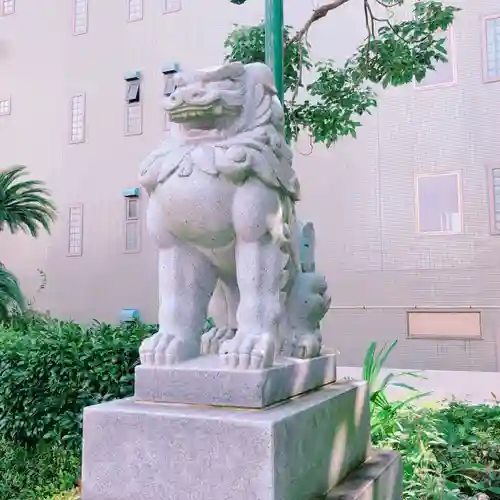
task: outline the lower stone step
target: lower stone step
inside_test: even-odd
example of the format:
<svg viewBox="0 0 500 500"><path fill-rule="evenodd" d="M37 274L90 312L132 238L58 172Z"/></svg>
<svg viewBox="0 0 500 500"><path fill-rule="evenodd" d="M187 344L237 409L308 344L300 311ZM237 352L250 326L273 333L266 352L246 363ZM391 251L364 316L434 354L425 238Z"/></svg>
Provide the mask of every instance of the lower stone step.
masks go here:
<svg viewBox="0 0 500 500"><path fill-rule="evenodd" d="M354 471L338 486L333 489L327 496L325 500L401 500L403 492L402 489L402 461L399 453L390 451L376 452L362 465Z"/></svg>

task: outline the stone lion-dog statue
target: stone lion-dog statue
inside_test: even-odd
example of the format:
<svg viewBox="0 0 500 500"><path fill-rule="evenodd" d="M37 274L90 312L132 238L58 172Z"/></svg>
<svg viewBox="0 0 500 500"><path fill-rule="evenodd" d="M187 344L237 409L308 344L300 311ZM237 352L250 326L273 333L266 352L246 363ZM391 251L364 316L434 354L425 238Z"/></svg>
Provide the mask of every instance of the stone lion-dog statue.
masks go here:
<svg viewBox="0 0 500 500"><path fill-rule="evenodd" d="M143 365L163 366L176 364L204 354L217 354L223 357L226 367L241 369L262 369L271 367L276 357L311 358L319 355L322 344L319 324L329 308L330 302L324 277L314 271L314 256L306 266L301 262L300 247L302 228L296 217L295 205L299 198L299 183L292 167L292 152L284 137L284 112L276 93L271 70L263 63L230 63L218 67L175 75L175 90L165 98L164 106L172 125L171 136L146 158L140 167L140 183L148 194L147 228L159 251L159 331L143 342L140 348L140 358ZM202 335L209 307L218 311L217 326Z"/></svg>

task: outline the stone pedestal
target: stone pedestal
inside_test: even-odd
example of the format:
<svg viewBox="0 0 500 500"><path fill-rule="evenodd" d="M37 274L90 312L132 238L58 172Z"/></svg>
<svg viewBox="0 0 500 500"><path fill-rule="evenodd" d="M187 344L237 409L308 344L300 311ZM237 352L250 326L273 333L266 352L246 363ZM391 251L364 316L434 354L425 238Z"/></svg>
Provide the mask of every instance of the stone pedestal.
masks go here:
<svg viewBox="0 0 500 500"><path fill-rule="evenodd" d="M370 454L370 422L368 388L365 382L335 382L335 354L325 354L313 360L280 359L271 369L238 371L226 369L217 358L208 356L167 368L138 367L136 374L136 394L134 398L88 407L84 414L83 500L316 500L320 499L337 500L401 500L401 464L397 454Z"/></svg>
<svg viewBox="0 0 500 500"><path fill-rule="evenodd" d="M336 354L324 352L320 357L305 360L288 358L278 358L272 368L260 370L234 370L226 367L221 357L217 355L200 357L177 365L158 368L147 366L136 367L135 395L138 400L165 403L201 404L250 408L264 408L278 402L283 401L334 382L336 378Z"/></svg>
<svg viewBox="0 0 500 500"><path fill-rule="evenodd" d="M91 407L85 410L84 437L83 500L312 500L324 495L366 459L370 432L367 388L364 383L338 383L263 410L257 410L138 402L133 400L123 400Z"/></svg>

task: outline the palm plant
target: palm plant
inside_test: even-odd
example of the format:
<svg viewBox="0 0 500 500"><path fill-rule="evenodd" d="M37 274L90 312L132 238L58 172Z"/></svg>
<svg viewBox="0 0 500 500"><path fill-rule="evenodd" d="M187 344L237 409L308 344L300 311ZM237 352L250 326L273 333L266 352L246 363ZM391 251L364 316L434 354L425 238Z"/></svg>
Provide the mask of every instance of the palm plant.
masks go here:
<svg viewBox="0 0 500 500"><path fill-rule="evenodd" d="M0 263L0 321L3 321L7 319L14 310L22 311L25 307L25 299L20 289L18 281L16 277L2 265Z"/></svg>
<svg viewBox="0 0 500 500"><path fill-rule="evenodd" d="M50 224L55 219L56 213L55 206L51 199L48 191L42 181L27 179L22 178L28 173L25 166L17 165L0 172L0 232L7 226L11 233L21 230L36 238L42 228L50 233ZM17 278L0 263L0 321L7 319L13 311L23 311L25 307L25 300L20 288Z"/></svg>
<svg viewBox="0 0 500 500"><path fill-rule="evenodd" d="M29 179L24 181L23 177L28 173L26 167L17 165L0 172L0 232L7 226L12 233L22 230L34 237L38 237L41 227L50 233L50 223L54 221L56 214L55 206L45 185L42 181Z"/></svg>

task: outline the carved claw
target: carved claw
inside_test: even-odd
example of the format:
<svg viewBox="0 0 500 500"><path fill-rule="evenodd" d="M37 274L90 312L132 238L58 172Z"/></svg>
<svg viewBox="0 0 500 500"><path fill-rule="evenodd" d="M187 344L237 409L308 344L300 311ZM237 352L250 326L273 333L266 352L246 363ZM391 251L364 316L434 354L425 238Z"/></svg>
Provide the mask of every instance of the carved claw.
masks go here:
<svg viewBox="0 0 500 500"><path fill-rule="evenodd" d="M302 359L308 359L316 357L320 354L321 349L322 345L322 340L321 336L317 333L307 333L299 335L296 340L292 349L292 357Z"/></svg>
<svg viewBox="0 0 500 500"><path fill-rule="evenodd" d="M275 347L274 339L269 335L265 334L259 335L246 335L238 331L234 338L223 343L220 350L220 354L229 368L240 369L263 369L271 367L274 361Z"/></svg>
<svg viewBox="0 0 500 500"><path fill-rule="evenodd" d="M236 333L236 330L228 327L221 327L223 328L214 327L204 334L202 335L201 344L201 355L215 354L219 354L220 348L223 342L233 339Z"/></svg>
<svg viewBox="0 0 500 500"><path fill-rule="evenodd" d="M195 341L183 339L173 335L158 332L151 337L143 341L139 350L141 363L144 365L155 366L160 366L171 365L194 358L199 356L200 348L199 343Z"/></svg>

